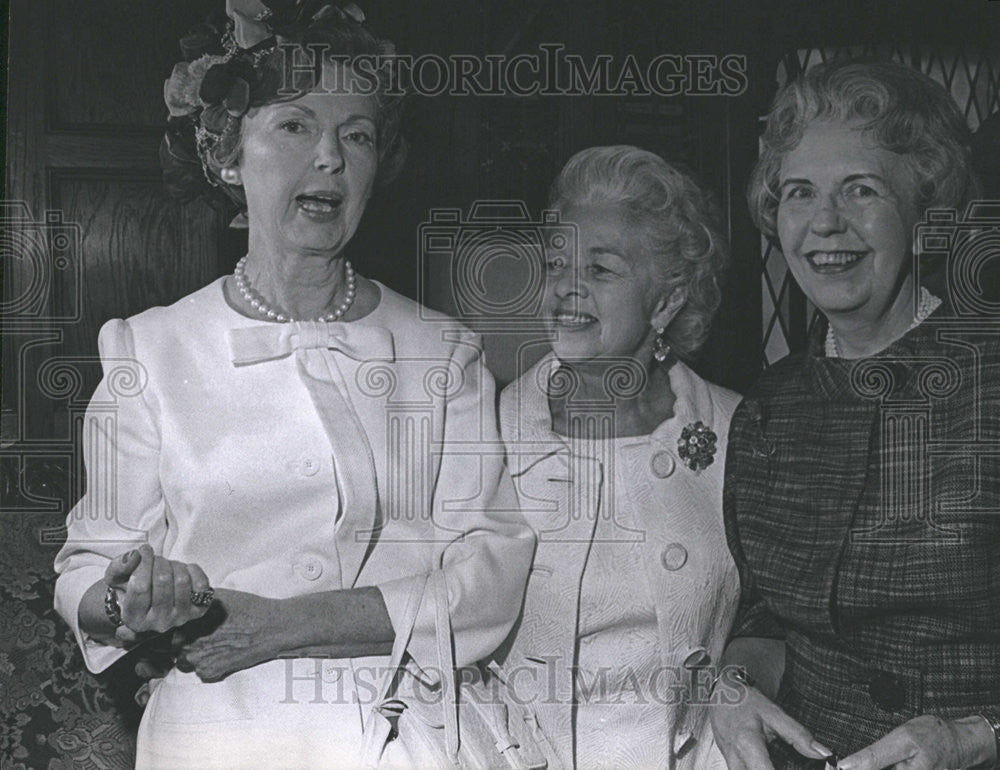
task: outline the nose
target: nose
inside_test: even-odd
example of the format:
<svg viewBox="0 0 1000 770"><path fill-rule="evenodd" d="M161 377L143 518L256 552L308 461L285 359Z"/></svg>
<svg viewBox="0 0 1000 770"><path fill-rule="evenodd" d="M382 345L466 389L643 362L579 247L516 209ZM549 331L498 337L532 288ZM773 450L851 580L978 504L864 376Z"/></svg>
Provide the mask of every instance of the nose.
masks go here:
<svg viewBox="0 0 1000 770"><path fill-rule="evenodd" d="M818 235L826 235L842 231L845 227L845 223L840 206L840 200L833 194L821 196L816 210L811 220L810 225L812 232Z"/></svg>
<svg viewBox="0 0 1000 770"><path fill-rule="evenodd" d="M584 297L588 295L588 288L577 270L568 267L559 272L555 279L553 290L556 296L560 299L565 299L571 296Z"/></svg>
<svg viewBox="0 0 1000 770"><path fill-rule="evenodd" d="M344 168L344 158L339 136L336 131L325 131L319 138L316 149L315 167L319 170L331 173L341 173Z"/></svg>

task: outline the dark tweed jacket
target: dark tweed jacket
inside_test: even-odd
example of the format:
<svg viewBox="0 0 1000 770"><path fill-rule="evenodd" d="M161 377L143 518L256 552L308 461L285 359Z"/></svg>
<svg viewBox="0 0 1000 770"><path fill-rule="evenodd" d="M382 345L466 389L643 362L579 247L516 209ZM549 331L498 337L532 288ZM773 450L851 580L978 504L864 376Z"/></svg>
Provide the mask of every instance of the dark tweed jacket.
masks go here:
<svg viewBox="0 0 1000 770"><path fill-rule="evenodd" d="M780 705L841 756L863 747L914 716L925 713L954 718L1000 702L1000 329L996 324L949 321L944 307L877 357L855 361L824 358L819 334L806 352L788 357L768 370L738 408L731 423L724 494L727 537L741 576L743 594L733 636L776 637L786 640L786 667L779 698ZM780 750L773 751L780 766L795 766Z"/></svg>

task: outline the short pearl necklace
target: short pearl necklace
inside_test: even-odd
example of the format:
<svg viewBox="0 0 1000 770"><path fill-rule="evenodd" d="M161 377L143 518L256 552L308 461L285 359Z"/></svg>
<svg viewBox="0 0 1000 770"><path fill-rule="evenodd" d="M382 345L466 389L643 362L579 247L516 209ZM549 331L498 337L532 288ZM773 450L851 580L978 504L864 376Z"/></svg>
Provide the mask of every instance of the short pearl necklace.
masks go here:
<svg viewBox="0 0 1000 770"><path fill-rule="evenodd" d="M237 264L233 274L238 290L245 300L256 310L270 319L280 322L288 322L294 320L287 314L268 305L259 293L254 290L250 285L245 272L247 256L244 256ZM343 302L332 312L313 320L317 322L333 322L341 318L348 310L354 302L356 295L356 274L350 261L345 259L346 296Z"/></svg>
<svg viewBox="0 0 1000 770"><path fill-rule="evenodd" d="M941 303L941 299L932 294L926 287L921 286L919 302L914 319L909 328L911 330L928 318L937 308ZM832 326L828 325L828 329L825 342L825 357L830 358L839 358L840 354Z"/></svg>

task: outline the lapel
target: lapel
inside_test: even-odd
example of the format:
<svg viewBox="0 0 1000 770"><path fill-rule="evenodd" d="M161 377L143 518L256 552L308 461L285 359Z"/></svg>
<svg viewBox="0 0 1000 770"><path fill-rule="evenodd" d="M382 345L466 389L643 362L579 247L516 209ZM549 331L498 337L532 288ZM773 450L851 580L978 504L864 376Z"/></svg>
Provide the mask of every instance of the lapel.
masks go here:
<svg viewBox="0 0 1000 770"><path fill-rule="evenodd" d="M568 440L552 431L546 389L549 377L559 363L551 353L510 386L502 413L509 468L517 491L523 516L534 529L539 539L529 583L522 622L515 641L518 658L545 668L535 682L541 702L556 710L571 709L574 689L573 678L579 590L605 488L604 466L600 460L574 451Z"/></svg>
<svg viewBox="0 0 1000 770"><path fill-rule="evenodd" d="M359 362L344 356L330 356L331 367L336 367L340 377L334 377L334 383L356 416L361 440L365 441L370 451L364 462L372 464L371 471L376 481L374 505L356 506L349 505L355 490L343 489L343 479L338 472L341 500L344 507L335 535L336 549L340 562L342 587L352 588L384 522L382 502L385 491L383 485L387 472L385 460L387 454L385 415L384 398L375 393L362 393L346 384L357 382L358 370L369 362ZM394 366L380 361L379 366Z"/></svg>

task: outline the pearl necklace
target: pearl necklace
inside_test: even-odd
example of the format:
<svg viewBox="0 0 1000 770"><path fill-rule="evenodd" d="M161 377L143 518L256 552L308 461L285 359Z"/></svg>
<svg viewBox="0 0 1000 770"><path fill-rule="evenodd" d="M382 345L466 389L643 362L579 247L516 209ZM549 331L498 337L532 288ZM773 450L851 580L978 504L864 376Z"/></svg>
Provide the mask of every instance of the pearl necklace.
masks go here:
<svg viewBox="0 0 1000 770"><path fill-rule="evenodd" d="M941 303L941 299L932 294L926 287L921 286L919 302L914 319L909 328L911 330L928 318L937 308ZM825 342L825 357L830 358L841 357L832 326L828 325L828 329Z"/></svg>
<svg viewBox="0 0 1000 770"><path fill-rule="evenodd" d="M245 300L256 310L270 319L280 322L288 322L294 320L287 314L268 305L260 294L251 287L245 273L247 256L244 256L237 264L233 274L238 290ZM332 312L313 320L317 322L333 322L341 318L348 310L354 302L356 295L356 274L350 261L345 259L346 296L343 302Z"/></svg>

